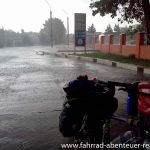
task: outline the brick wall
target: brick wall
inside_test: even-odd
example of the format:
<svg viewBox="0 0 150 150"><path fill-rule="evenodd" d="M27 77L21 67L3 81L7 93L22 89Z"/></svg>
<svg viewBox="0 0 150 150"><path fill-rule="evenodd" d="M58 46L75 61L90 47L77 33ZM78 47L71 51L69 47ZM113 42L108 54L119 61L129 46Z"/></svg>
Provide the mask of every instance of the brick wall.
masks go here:
<svg viewBox="0 0 150 150"><path fill-rule="evenodd" d="M100 43L95 43L95 48L96 50L100 50L100 51L114 54L123 56L136 55L134 56L138 59L143 59L150 60L150 45L145 45L144 42L144 33L137 33L136 36L136 43L133 45L127 45L126 42L126 36L125 34L121 34L120 37L120 43L118 44L113 44L113 40L114 36L112 35L108 35L108 43L106 44L104 44L104 40L105 36L101 36L99 42Z"/></svg>

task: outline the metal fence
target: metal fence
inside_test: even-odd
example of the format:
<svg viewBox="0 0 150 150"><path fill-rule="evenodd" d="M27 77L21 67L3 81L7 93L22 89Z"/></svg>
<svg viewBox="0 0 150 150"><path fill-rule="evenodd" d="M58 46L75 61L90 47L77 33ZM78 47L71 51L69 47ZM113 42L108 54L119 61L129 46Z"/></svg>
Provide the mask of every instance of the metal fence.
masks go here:
<svg viewBox="0 0 150 150"><path fill-rule="evenodd" d="M118 35L114 35L113 42L113 44L119 45L120 43L120 36Z"/></svg>
<svg viewBox="0 0 150 150"><path fill-rule="evenodd" d="M104 40L104 44L108 44L108 35L105 35Z"/></svg>
<svg viewBox="0 0 150 150"><path fill-rule="evenodd" d="M144 44L147 45L147 44L150 45L150 34L146 34L145 32L144 37Z"/></svg>
<svg viewBox="0 0 150 150"><path fill-rule="evenodd" d="M126 35L126 45L135 45L136 43L136 39L135 35Z"/></svg>
<svg viewBox="0 0 150 150"><path fill-rule="evenodd" d="M67 36L66 35L64 42L61 44L56 46L58 49L63 50L74 50L75 46L75 38L74 34L70 34L69 37L69 41ZM86 48L88 50L94 50L95 42L99 42L99 35L92 34L88 34L87 32L86 37ZM84 50L85 48L85 47L76 47L77 50Z"/></svg>

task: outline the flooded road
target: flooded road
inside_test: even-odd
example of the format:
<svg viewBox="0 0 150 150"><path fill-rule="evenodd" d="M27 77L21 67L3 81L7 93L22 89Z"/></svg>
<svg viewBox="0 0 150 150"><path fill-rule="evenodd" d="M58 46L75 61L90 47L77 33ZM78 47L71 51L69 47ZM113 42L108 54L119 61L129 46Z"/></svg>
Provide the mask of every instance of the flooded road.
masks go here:
<svg viewBox="0 0 150 150"><path fill-rule="evenodd" d="M70 80L75 79L78 75L82 74L86 74L90 77L96 77L102 80L107 80L120 81L124 82L125 81L146 80L150 80L150 74L143 77L136 76L136 72L117 68L114 68L97 64L63 58L52 55L37 55L36 51L48 50L52 53L56 53L57 49L51 49L48 47L21 47L19 48L8 48L0 49L0 150L53 150L60 149L60 144L65 142L65 139L61 135L58 130L58 117L65 97L64 93L62 89L63 85Z"/></svg>

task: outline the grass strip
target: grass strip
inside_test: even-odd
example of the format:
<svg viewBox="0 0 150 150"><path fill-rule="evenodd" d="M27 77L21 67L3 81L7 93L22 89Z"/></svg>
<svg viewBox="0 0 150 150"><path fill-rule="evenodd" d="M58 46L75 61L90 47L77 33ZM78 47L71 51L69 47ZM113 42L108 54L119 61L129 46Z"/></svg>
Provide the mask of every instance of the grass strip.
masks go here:
<svg viewBox="0 0 150 150"><path fill-rule="evenodd" d="M81 56L95 58L105 59L113 61L116 61L122 63L132 64L146 67L150 67L150 60L136 59L134 55L131 55L127 57L125 56L120 56L108 53L96 52L94 53L81 54L77 54L75 55Z"/></svg>

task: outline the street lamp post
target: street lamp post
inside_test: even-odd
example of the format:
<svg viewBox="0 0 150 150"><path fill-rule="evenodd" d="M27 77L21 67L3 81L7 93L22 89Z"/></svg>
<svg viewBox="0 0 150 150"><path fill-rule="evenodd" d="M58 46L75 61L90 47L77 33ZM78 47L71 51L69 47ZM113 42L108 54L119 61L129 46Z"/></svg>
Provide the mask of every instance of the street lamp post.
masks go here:
<svg viewBox="0 0 150 150"><path fill-rule="evenodd" d="M68 14L64 9L63 11L67 16L67 38L68 42L67 40L68 44L68 48L69 46L69 19Z"/></svg>
<svg viewBox="0 0 150 150"><path fill-rule="evenodd" d="M68 48L69 46L69 17L67 15L67 31L68 35L67 33L68 39Z"/></svg>
<svg viewBox="0 0 150 150"><path fill-rule="evenodd" d="M50 25L51 23L50 34L51 44L51 48L53 48L53 38L52 25L52 11L50 11Z"/></svg>
<svg viewBox="0 0 150 150"><path fill-rule="evenodd" d="M46 0L44 1L48 4L50 11L50 40L51 48L53 48L53 37L52 28L53 30L52 25L52 14L51 7L50 3Z"/></svg>

